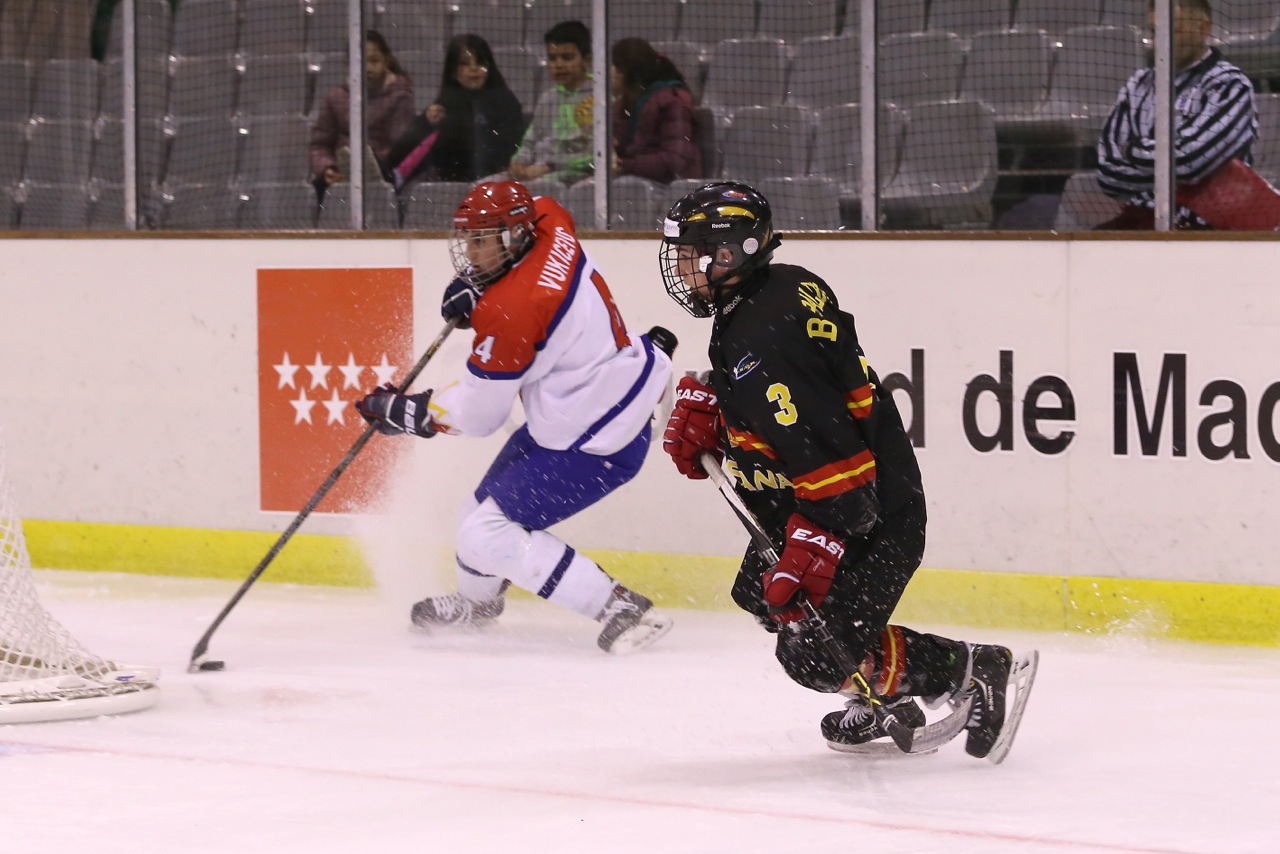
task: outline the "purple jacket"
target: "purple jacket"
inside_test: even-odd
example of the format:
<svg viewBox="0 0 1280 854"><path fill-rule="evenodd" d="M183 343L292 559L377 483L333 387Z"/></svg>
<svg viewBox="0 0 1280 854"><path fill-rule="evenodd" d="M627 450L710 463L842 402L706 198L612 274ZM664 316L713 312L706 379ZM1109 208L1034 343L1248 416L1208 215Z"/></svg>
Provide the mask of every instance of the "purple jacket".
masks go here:
<svg viewBox="0 0 1280 854"><path fill-rule="evenodd" d="M655 83L638 101L639 115L633 125L631 116L624 114L619 100L614 103L615 150L619 158L621 174L630 174L665 183L678 178L700 178L704 175L695 119L693 98L685 86L664 86Z"/></svg>
<svg viewBox="0 0 1280 854"><path fill-rule="evenodd" d="M412 85L408 78L399 75L389 85L367 88L365 115L367 143L380 163L384 160L394 141L407 129L415 114ZM310 146L310 164L313 175L318 178L322 177L326 169L336 164L336 151L349 144L349 124L350 110L348 86L344 83L328 93L312 128ZM362 162L360 158L352 158L356 163Z"/></svg>

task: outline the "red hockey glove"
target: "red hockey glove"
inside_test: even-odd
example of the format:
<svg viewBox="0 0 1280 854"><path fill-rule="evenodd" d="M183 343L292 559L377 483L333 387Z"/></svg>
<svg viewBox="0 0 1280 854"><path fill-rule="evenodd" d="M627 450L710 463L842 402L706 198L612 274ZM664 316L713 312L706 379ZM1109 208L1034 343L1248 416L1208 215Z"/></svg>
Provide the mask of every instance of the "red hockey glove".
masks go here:
<svg viewBox="0 0 1280 854"><path fill-rule="evenodd" d="M437 431L428 411L431 390L416 395L400 395L393 384L387 383L354 404L360 415L380 433L387 435L399 435L407 433L426 438L434 436Z"/></svg>
<svg viewBox="0 0 1280 854"><path fill-rule="evenodd" d="M709 452L719 460L724 459L720 436L721 421L717 397L713 389L687 375L678 383L675 404L664 433L663 450L671 456L679 472L690 479L699 480L708 477L697 458L703 452Z"/></svg>
<svg viewBox="0 0 1280 854"><path fill-rule="evenodd" d="M804 618L804 612L799 606L791 604L797 592L803 590L815 608L822 602L831 587L837 567L845 552L845 546L842 540L810 522L798 513L793 513L788 521L786 544L777 564L763 574L764 598L770 609L770 616L781 623L790 623Z"/></svg>

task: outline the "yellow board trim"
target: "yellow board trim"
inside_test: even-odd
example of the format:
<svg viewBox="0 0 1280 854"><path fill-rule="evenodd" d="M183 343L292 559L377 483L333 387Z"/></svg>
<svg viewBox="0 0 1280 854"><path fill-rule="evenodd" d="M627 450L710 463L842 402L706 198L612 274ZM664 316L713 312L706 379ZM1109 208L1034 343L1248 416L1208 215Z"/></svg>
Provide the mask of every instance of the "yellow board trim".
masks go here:
<svg viewBox="0 0 1280 854"><path fill-rule="evenodd" d="M1037 631L1067 631L1272 647L1280 647L1280 586L1230 584L931 569L919 569L894 615L895 623L953 625ZM278 539L276 533L32 520L22 523L32 562L36 567L245 580ZM584 552L622 582L632 585L665 606L729 611L735 608L729 593L738 564L736 557L588 550ZM371 588L376 582L356 538L298 533L293 537L264 573L263 581Z"/></svg>

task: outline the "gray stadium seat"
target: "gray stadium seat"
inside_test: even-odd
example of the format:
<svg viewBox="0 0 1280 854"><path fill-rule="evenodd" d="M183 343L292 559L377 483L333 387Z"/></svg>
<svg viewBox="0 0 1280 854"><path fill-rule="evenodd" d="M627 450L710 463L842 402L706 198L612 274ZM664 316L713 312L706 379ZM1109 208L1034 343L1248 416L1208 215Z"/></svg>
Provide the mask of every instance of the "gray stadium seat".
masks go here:
<svg viewBox="0 0 1280 854"><path fill-rule="evenodd" d="M0 59L0 122L25 121L31 114L32 73L30 64L24 59Z"/></svg>
<svg viewBox="0 0 1280 854"><path fill-rule="evenodd" d="M699 146L702 157L704 178L709 179L720 175L722 155L721 148L721 136L714 112L711 108L699 106L694 111L696 132Z"/></svg>
<svg viewBox="0 0 1280 854"><path fill-rule="evenodd" d="M542 87L542 67L540 61L543 53L519 46L493 47L496 62L508 86L518 99L524 111L531 113Z"/></svg>
<svg viewBox="0 0 1280 854"><path fill-rule="evenodd" d="M1101 9L1101 0L1072 0L1068 3L1061 0L1017 0L1014 16L1014 26L1020 29L1041 29L1053 34L1061 34L1073 28L1100 24Z"/></svg>
<svg viewBox="0 0 1280 854"><path fill-rule="evenodd" d="M72 121L37 121L32 126L24 173L26 180L50 184L83 184L88 181L93 139L92 122L85 120Z"/></svg>
<svg viewBox="0 0 1280 854"><path fill-rule="evenodd" d="M365 228L369 230L382 231L396 230L400 228L399 204L393 189L382 181L372 183L366 182L363 212ZM323 198L317 227L323 229L350 230L350 184L343 183L329 187Z"/></svg>
<svg viewBox="0 0 1280 854"><path fill-rule="evenodd" d="M27 144L28 124L24 121L0 121L0 187L12 187L18 183L22 176L22 170Z"/></svg>
<svg viewBox="0 0 1280 854"><path fill-rule="evenodd" d="M1098 185L1095 172L1073 174L1068 180L1064 188L1053 225L1054 230L1059 232L1086 231L1116 216L1122 208L1121 203L1104 194Z"/></svg>
<svg viewBox="0 0 1280 854"><path fill-rule="evenodd" d="M1011 25L1012 5L1011 0L931 0L928 26L930 30L968 35L981 31L1005 29ZM1056 0L1060 2L1078 3L1084 0Z"/></svg>
<svg viewBox="0 0 1280 854"><path fill-rule="evenodd" d="M544 34L555 24L569 20L579 20L590 28L592 24L592 7L591 0L533 0L526 4L525 31L524 42L540 51L544 45Z"/></svg>
<svg viewBox="0 0 1280 854"><path fill-rule="evenodd" d="M239 192L224 185L184 185L169 188L166 193L165 203L161 211L161 227L165 229L200 230L235 229L238 223L238 213L241 201Z"/></svg>
<svg viewBox="0 0 1280 854"><path fill-rule="evenodd" d="M1280 180L1280 94L1260 94L1255 96L1255 100L1259 122L1259 135L1254 147L1254 168L1273 184Z"/></svg>
<svg viewBox="0 0 1280 854"><path fill-rule="evenodd" d="M541 51L543 32L531 33L526 40L524 15L525 7L523 3L514 4L507 0L457 0L457 11L452 18L452 34L471 33L483 36L491 47L520 45L526 42Z"/></svg>
<svg viewBox="0 0 1280 854"><path fill-rule="evenodd" d="M665 202L665 187L637 176L620 176L610 180L610 209L609 227L614 230L651 231L658 229L667 206ZM595 179L591 178L574 184L559 198L573 216L579 229L590 230L595 228Z"/></svg>
<svg viewBox="0 0 1280 854"><path fill-rule="evenodd" d="M302 53L287 55L245 56L243 74L240 81L237 108L239 114L249 116L278 115L303 115L308 106L311 79L308 60Z"/></svg>
<svg viewBox="0 0 1280 854"><path fill-rule="evenodd" d="M452 217L462 199L472 187L471 183L459 182L418 182L402 191L400 195L404 206L404 229L447 231L452 229Z"/></svg>
<svg viewBox="0 0 1280 854"><path fill-rule="evenodd" d="M678 34L678 40L698 43L711 47L727 39L750 39L756 32L755 3L742 0L684 0L681 9Z"/></svg>
<svg viewBox="0 0 1280 854"><path fill-rule="evenodd" d="M89 192L89 206L87 228L98 230L124 230L124 193L122 184L91 182Z"/></svg>
<svg viewBox="0 0 1280 854"><path fill-rule="evenodd" d="M878 0L876 9L878 16L878 34L881 39L891 34L924 31L926 20L926 0ZM848 35L861 32L860 20L862 0L844 0L844 8L840 18L843 29L837 34Z"/></svg>
<svg viewBox="0 0 1280 854"><path fill-rule="evenodd" d="M844 195L857 196L861 188L861 109L859 105L851 104L828 107L817 112L810 171L813 175L829 177L836 181ZM883 108L879 122L878 154L880 186L884 187L895 173L907 117L902 111L889 107Z"/></svg>
<svg viewBox="0 0 1280 854"><path fill-rule="evenodd" d="M757 32L761 37L780 38L789 43L807 38L835 35L837 26L837 0L760 0Z"/></svg>
<svg viewBox="0 0 1280 854"><path fill-rule="evenodd" d="M443 65L443 54L438 50L405 50L396 52L397 58L413 85L416 101L423 109L436 94ZM346 81L346 55L328 55L322 59L331 65L321 65L318 74L318 82L316 88L316 103L320 102L331 88ZM499 66L506 76L506 68L499 58Z"/></svg>
<svg viewBox="0 0 1280 854"><path fill-rule="evenodd" d="M34 116L48 120L82 120L95 118L98 111L98 88L99 72L98 63L91 59L51 59L41 64L35 72L34 93L32 112Z"/></svg>
<svg viewBox="0 0 1280 854"><path fill-rule="evenodd" d="M138 69L138 115L145 119L158 119L164 115L167 107L168 63L167 57L140 58ZM116 58L103 62L99 114L111 118L120 119L123 114L123 60Z"/></svg>
<svg viewBox="0 0 1280 854"><path fill-rule="evenodd" d="M138 56L154 57L166 56L170 51L172 40L172 16L170 6L167 0L136 0L137 18ZM106 56L111 59L119 59L123 54L123 32L122 11L112 15Z"/></svg>
<svg viewBox="0 0 1280 854"><path fill-rule="evenodd" d="M445 4L438 2L424 2L420 0L384 0L380 7L377 28L386 39L392 52L399 56L401 52L410 50L435 51L441 63L443 59L443 48L448 38L447 20L445 16Z"/></svg>
<svg viewBox="0 0 1280 854"><path fill-rule="evenodd" d="M959 89L961 69L965 58L964 44L958 36L949 32L928 32L908 34L896 34L884 39L880 51L881 97L901 106L909 106L915 102L945 100L956 97Z"/></svg>
<svg viewBox="0 0 1280 854"><path fill-rule="evenodd" d="M782 231L795 230L835 230L841 227L839 189L832 179L816 176L803 177L765 178L755 185L770 203L774 226Z"/></svg>
<svg viewBox="0 0 1280 854"><path fill-rule="evenodd" d="M83 183L55 183L29 182L24 185L21 215L21 229L26 230L61 229L77 230L86 228L88 216L89 198L87 185Z"/></svg>
<svg viewBox="0 0 1280 854"><path fill-rule="evenodd" d="M1274 0L1220 0L1214 6L1215 12L1214 29L1224 42L1223 51L1227 58L1241 67L1248 75L1269 77L1280 73L1280 8Z"/></svg>
<svg viewBox="0 0 1280 854"><path fill-rule="evenodd" d="M645 4L631 4L611 9L610 28L610 38L615 41L624 38L633 37L642 38L652 43L675 41L677 34L679 13L681 9L680 0L646 0Z"/></svg>
<svg viewBox="0 0 1280 854"><path fill-rule="evenodd" d="M124 173L123 134L123 122L117 119L111 120L100 119L93 127L93 150L89 178L112 183L122 182ZM162 158L165 144L160 121L153 119L143 119L138 124L138 138L140 149L138 160L139 179L141 183L155 182L163 172Z"/></svg>
<svg viewBox="0 0 1280 854"><path fill-rule="evenodd" d="M310 176L308 153L311 123L303 116L260 116L246 119L243 149L240 156L239 175L243 182L253 184L287 184L306 181Z"/></svg>
<svg viewBox="0 0 1280 854"><path fill-rule="evenodd" d="M15 188L0 184L0 230L12 229L16 223L17 207L14 198Z"/></svg>
<svg viewBox="0 0 1280 854"><path fill-rule="evenodd" d="M311 10L307 23L306 52L310 54L344 53L347 48L348 4L342 0L313 0L310 6ZM399 51L393 46L393 51L399 55Z"/></svg>
<svg viewBox="0 0 1280 854"><path fill-rule="evenodd" d="M234 180L243 138L239 125L227 119L198 118L174 122L172 147L164 177L165 184L216 184L226 187ZM305 157L305 150L300 156Z"/></svg>
<svg viewBox="0 0 1280 854"><path fill-rule="evenodd" d="M1119 91L1133 72L1147 64L1141 33L1133 28L1097 26L1072 29L1066 33L1057 52L1050 92L1042 114L1061 123L1076 136L1080 144L1092 144L1116 100Z"/></svg>
<svg viewBox="0 0 1280 854"><path fill-rule="evenodd" d="M781 104L786 94L786 76L788 60L784 43L776 39L760 39L742 40L728 39L717 44L710 59L702 99L705 105L728 110L743 106Z"/></svg>
<svg viewBox="0 0 1280 854"><path fill-rule="evenodd" d="M983 101L995 110L998 134L1019 135L1036 124L1047 97L1054 52L1053 38L1040 30L1007 30L974 34L972 39L962 86L962 99Z"/></svg>
<svg viewBox="0 0 1280 854"><path fill-rule="evenodd" d="M170 114L181 119L202 117L225 118L230 116L234 107L238 73L230 55L207 57L176 57L168 107Z"/></svg>
<svg viewBox="0 0 1280 854"><path fill-rule="evenodd" d="M768 177L802 176L807 174L809 149L812 136L812 114L805 108L794 106L756 106L736 109L724 132L722 145L723 159L722 171L727 177L749 183Z"/></svg>
<svg viewBox="0 0 1280 854"><path fill-rule="evenodd" d="M788 79L786 103L817 108L860 101L860 47L858 39L853 36L806 38L796 46Z"/></svg>
<svg viewBox="0 0 1280 854"><path fill-rule="evenodd" d="M1150 0L1103 0L1102 9L1101 24L1107 26L1130 26L1141 29L1148 25L1148 12Z"/></svg>
<svg viewBox="0 0 1280 854"><path fill-rule="evenodd" d="M236 0L181 0L174 15L173 53L180 57L207 56L222 56L232 53L237 49L238 19Z"/></svg>
<svg viewBox="0 0 1280 854"><path fill-rule="evenodd" d="M899 218L898 226L988 228L992 218L992 201L997 175L997 154L994 112L989 106L976 102L949 101L917 104L912 108L905 133L897 172L885 188L883 199L886 212Z"/></svg>
<svg viewBox="0 0 1280 854"><path fill-rule="evenodd" d="M302 53L306 48L306 33L307 19L306 4L301 0L245 0L238 50L249 55L277 53Z"/></svg>
<svg viewBox="0 0 1280 854"><path fill-rule="evenodd" d="M318 206L315 188L307 182L275 183L247 184L241 187L242 200L238 213L238 228L254 230L305 230L314 228L318 212Z"/></svg>

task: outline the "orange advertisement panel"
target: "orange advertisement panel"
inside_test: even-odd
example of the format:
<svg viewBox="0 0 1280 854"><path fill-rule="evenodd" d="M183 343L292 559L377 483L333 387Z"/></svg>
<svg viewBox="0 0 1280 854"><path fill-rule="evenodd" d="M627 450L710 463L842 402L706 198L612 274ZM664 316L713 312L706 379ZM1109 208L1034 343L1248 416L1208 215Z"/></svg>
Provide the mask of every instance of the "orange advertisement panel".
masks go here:
<svg viewBox="0 0 1280 854"><path fill-rule="evenodd" d="M258 271L258 361L261 510L299 512L367 427L352 404L378 385L388 382L400 383L412 365L412 270L408 268L378 269L262 269ZM316 508L319 512L361 512L382 489L395 454L406 449L395 438L375 435Z"/></svg>

